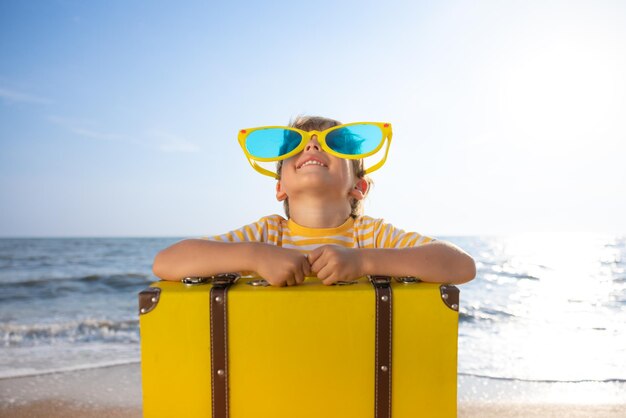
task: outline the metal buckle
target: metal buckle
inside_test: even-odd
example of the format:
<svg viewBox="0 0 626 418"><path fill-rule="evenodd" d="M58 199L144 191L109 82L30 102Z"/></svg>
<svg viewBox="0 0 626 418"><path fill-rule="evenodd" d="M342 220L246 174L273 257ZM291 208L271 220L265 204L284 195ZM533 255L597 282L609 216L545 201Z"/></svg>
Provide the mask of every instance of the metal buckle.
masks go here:
<svg viewBox="0 0 626 418"><path fill-rule="evenodd" d="M377 286L390 285L391 279L389 276L375 275L369 275L368 278L373 285Z"/></svg>
<svg viewBox="0 0 626 418"><path fill-rule="evenodd" d="M246 284L251 286L258 287L265 287L270 286L270 283L266 281L268 280L262 279L254 279L256 280L251 280L246 282Z"/></svg>
<svg viewBox="0 0 626 418"><path fill-rule="evenodd" d="M187 277L182 279L181 282L187 285L212 284L216 285L235 284L240 277L240 275L236 273L225 273L206 277Z"/></svg>
<svg viewBox="0 0 626 418"><path fill-rule="evenodd" d="M408 276L404 277L396 277L395 280L400 283L406 284L410 284L417 283L421 282L422 280L416 277Z"/></svg>
<svg viewBox="0 0 626 418"><path fill-rule="evenodd" d="M193 285L206 284L209 282L210 278L206 277L186 277L181 280L181 282L187 285Z"/></svg>
<svg viewBox="0 0 626 418"><path fill-rule="evenodd" d="M358 279L356 280L344 281L340 281L342 280L333 283L332 285L342 286L349 285L353 285L358 283Z"/></svg>
<svg viewBox="0 0 626 418"><path fill-rule="evenodd" d="M212 280L211 283L214 285L223 285L232 284L236 283L239 279L240 275L236 273L224 273L215 276L211 276Z"/></svg>

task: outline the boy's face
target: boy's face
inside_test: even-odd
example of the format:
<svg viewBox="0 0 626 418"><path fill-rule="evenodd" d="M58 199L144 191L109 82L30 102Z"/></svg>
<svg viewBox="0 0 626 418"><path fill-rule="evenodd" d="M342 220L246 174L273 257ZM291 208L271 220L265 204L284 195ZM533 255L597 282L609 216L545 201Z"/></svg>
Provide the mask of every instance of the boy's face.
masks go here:
<svg viewBox="0 0 626 418"><path fill-rule="evenodd" d="M277 200L282 201L289 197L307 194L331 197L353 197L360 200L364 195L367 183L356 178L352 168L352 163L348 160L333 156L323 151L317 140L317 136L313 135L303 151L296 155L284 160L281 172L281 179L277 185Z"/></svg>

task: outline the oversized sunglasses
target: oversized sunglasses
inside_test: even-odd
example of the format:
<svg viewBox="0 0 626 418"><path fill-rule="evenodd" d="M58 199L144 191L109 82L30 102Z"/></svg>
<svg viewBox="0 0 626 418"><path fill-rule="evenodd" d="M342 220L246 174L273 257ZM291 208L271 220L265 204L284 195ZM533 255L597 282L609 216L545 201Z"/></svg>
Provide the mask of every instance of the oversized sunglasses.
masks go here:
<svg viewBox="0 0 626 418"><path fill-rule="evenodd" d="M317 135L317 140L323 150L332 155L346 159L362 159L376 154L386 141L386 149L381 160L365 170L366 174L373 172L382 166L386 160L392 136L391 123L365 122L357 122L332 127L323 131L305 131L291 127L277 126L269 126L239 130L238 140L251 166L260 173L275 178L279 177L276 173L261 166L256 162L271 162L285 159L302 152L313 135Z"/></svg>

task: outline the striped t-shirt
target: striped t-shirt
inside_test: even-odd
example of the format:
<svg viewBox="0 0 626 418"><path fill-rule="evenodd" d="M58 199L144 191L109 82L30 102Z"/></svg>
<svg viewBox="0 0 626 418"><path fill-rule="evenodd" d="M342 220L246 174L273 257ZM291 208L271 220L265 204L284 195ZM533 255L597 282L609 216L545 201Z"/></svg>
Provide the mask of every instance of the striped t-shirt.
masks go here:
<svg viewBox="0 0 626 418"><path fill-rule="evenodd" d="M208 237L212 240L226 242L261 242L298 250L306 254L322 245L333 244L351 248L403 248L421 245L433 241L433 239L415 232L407 232L396 228L380 219L376 219L366 216L361 216L354 219L350 217L343 225L332 228L308 228L297 224L291 219L287 220L278 214L262 217L259 221L222 235Z"/></svg>

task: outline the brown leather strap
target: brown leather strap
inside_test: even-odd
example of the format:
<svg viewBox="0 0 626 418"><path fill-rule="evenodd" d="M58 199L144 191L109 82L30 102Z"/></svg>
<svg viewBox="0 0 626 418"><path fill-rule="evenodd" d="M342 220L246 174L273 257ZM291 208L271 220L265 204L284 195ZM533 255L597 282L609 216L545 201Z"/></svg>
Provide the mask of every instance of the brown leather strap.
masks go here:
<svg viewBox="0 0 626 418"><path fill-rule="evenodd" d="M210 295L211 352L212 412L212 418L227 418L229 414L228 403L228 334L227 311L227 294L228 289L232 283L220 283L213 285Z"/></svg>
<svg viewBox="0 0 626 418"><path fill-rule="evenodd" d="M385 276L370 276L370 280L375 289L376 303L376 322L375 345L376 349L375 358L375 418L391 418L391 397L392 349L392 294L390 282L390 278Z"/></svg>

